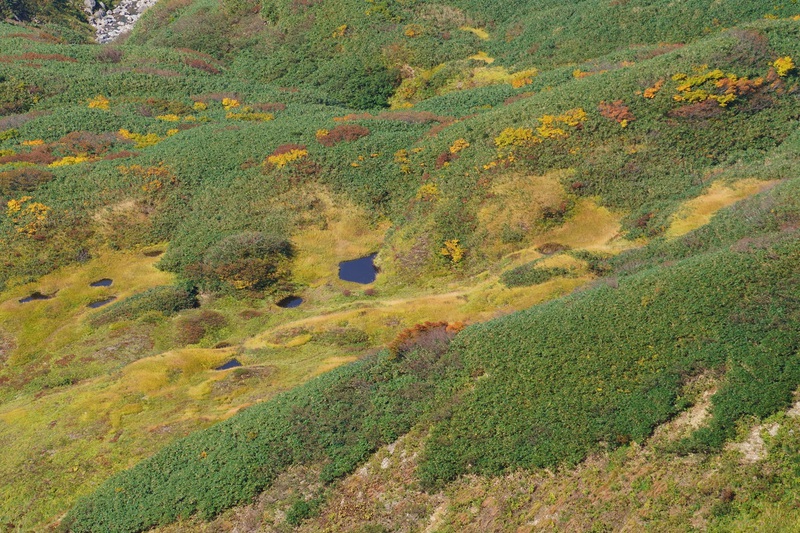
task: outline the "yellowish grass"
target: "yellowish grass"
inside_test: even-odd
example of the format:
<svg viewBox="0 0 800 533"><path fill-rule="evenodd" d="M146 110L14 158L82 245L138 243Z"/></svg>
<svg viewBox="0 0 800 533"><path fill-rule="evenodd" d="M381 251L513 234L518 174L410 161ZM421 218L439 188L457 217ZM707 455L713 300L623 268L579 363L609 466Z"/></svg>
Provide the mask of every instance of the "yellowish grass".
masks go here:
<svg viewBox="0 0 800 533"><path fill-rule="evenodd" d="M154 286L173 283L173 275L158 270L153 266L159 259L134 252L109 252L102 253L85 264L65 267L43 277L39 281L12 288L0 294L0 322L7 333L15 339L16 349L11 353L8 363L13 366L23 364L37 354L54 353L86 335L89 329L84 319L97 311L86 308L89 303L115 294L119 300ZM53 299L22 304L18 301L36 291L46 294L56 294ZM112 278L114 284L110 287L90 287L89 284L102 278Z"/></svg>
<svg viewBox="0 0 800 533"><path fill-rule="evenodd" d="M672 218L670 226L664 235L669 238L676 238L707 224L715 213L721 209L775 185L777 181L764 181L750 178L737 181L729 184L722 181L714 182L705 193L698 197L687 201Z"/></svg>
<svg viewBox="0 0 800 533"><path fill-rule="evenodd" d="M306 228L292 237L299 253L293 264L293 277L299 283L314 287L338 279L338 262L361 257L377 250L383 241L383 237L388 227L388 223L383 223L373 227L367 222L369 218L363 209L348 201L325 191L318 191L317 196L322 204L321 211L327 222L324 229L317 227Z"/></svg>
<svg viewBox="0 0 800 533"><path fill-rule="evenodd" d="M459 28L460 30L472 33L478 37L483 40L488 40L490 36L488 32L484 29L467 26L463 26Z"/></svg>
<svg viewBox="0 0 800 533"><path fill-rule="evenodd" d="M480 51L468 57L471 59L485 62L487 64L491 64L496 60L490 56L484 51Z"/></svg>

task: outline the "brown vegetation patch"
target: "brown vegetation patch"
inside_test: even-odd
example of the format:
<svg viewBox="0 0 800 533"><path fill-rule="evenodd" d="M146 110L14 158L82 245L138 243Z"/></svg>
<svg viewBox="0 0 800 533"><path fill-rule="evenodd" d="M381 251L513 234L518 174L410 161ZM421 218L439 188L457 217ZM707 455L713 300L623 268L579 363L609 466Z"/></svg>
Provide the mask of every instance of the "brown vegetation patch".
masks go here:
<svg viewBox="0 0 800 533"><path fill-rule="evenodd" d="M38 117L50 114L50 112L40 111L32 111L26 113L16 114L0 118L0 131L18 128L24 124Z"/></svg>
<svg viewBox="0 0 800 533"><path fill-rule="evenodd" d="M206 61L200 59L194 58L185 58L184 63L188 66L212 74L217 75L221 73L221 70L212 65Z"/></svg>
<svg viewBox="0 0 800 533"><path fill-rule="evenodd" d="M29 40L36 42L51 44L65 44L65 41L48 33L40 30L38 33L12 33L4 36L4 38L19 38Z"/></svg>
<svg viewBox="0 0 800 533"><path fill-rule="evenodd" d="M12 196L19 192L28 192L33 190L39 186L52 180L54 177L53 173L41 169L29 167L0 172L0 194L7 196Z"/></svg>
<svg viewBox="0 0 800 533"><path fill-rule="evenodd" d="M369 129L363 126L352 124L343 125L337 126L325 134L317 136L317 140L326 147L331 147L341 142L351 142L366 136L370 133Z"/></svg>

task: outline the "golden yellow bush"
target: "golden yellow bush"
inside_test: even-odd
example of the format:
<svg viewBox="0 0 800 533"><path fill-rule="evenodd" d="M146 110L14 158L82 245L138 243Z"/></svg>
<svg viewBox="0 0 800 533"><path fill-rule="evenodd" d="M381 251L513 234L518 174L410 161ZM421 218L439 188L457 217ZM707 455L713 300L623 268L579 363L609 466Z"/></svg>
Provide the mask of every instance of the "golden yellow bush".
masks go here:
<svg viewBox="0 0 800 533"><path fill-rule="evenodd" d="M109 110L110 106L110 101L105 97L101 95L98 95L94 98L88 101L88 107L94 109Z"/></svg>
<svg viewBox="0 0 800 533"><path fill-rule="evenodd" d="M440 251L441 255L450 257L452 263L457 263L461 261L464 255L465 251L460 245L459 239L451 239L445 241L443 247Z"/></svg>
<svg viewBox="0 0 800 533"><path fill-rule="evenodd" d="M772 64L775 68L779 76L784 77L788 75L795 68L795 64L790 56L784 56L776 60Z"/></svg>
<svg viewBox="0 0 800 533"><path fill-rule="evenodd" d="M455 140L449 149L450 153L454 154L459 152L464 149L470 146L469 142L462 138Z"/></svg>

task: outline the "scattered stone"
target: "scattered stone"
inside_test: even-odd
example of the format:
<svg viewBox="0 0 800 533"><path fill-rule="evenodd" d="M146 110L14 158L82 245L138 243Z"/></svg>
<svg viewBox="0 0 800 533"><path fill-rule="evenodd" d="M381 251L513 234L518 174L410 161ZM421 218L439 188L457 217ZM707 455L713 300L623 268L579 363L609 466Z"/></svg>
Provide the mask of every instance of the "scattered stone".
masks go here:
<svg viewBox="0 0 800 533"><path fill-rule="evenodd" d="M112 10L108 10L104 3L93 0L84 0L84 10L89 18L89 23L96 29L96 41L101 44L112 42L121 35L132 30L136 22L144 11L155 4L158 0L124 0Z"/></svg>

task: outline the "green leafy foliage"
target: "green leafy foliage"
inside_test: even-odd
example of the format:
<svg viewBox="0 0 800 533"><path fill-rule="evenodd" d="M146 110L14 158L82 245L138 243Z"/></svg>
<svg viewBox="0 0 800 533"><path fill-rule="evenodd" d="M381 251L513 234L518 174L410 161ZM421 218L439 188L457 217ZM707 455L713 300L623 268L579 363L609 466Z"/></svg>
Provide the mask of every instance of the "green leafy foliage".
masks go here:
<svg viewBox="0 0 800 533"><path fill-rule="evenodd" d="M533 285L543 283L555 277L569 275L570 271L564 268L558 267L545 268L536 266L536 261L534 261L507 271L503 272L500 279L507 287L517 287Z"/></svg>
<svg viewBox="0 0 800 533"><path fill-rule="evenodd" d="M96 325L101 325L123 320L134 320L148 313L155 312L168 316L185 309L189 309L197 306L196 294L191 290L173 286L159 286L110 305L91 320Z"/></svg>
<svg viewBox="0 0 800 533"><path fill-rule="evenodd" d="M209 518L226 508L249 499L266 486L289 465L324 461L322 480L329 481L350 472L379 446L392 441L407 431L434 404L437 392L448 380L442 377L458 373L457 361L419 349L401 359L390 359L385 352L336 370L270 401L250 408L231 419L176 442L134 468L110 479L92 495L80 501L64 520L64 527L71 531L138 531L197 513ZM297 522L311 514L317 504L303 500L293 507L292 515Z"/></svg>

